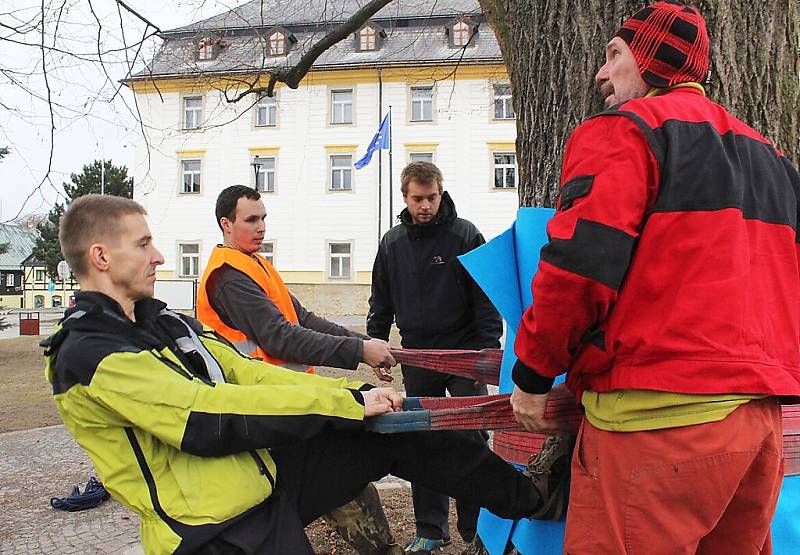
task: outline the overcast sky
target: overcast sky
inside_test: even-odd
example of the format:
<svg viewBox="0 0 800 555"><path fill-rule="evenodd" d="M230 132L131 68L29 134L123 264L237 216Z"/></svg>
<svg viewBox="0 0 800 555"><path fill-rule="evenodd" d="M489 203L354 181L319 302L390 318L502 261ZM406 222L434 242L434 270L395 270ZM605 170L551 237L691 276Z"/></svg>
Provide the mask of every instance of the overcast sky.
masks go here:
<svg viewBox="0 0 800 555"><path fill-rule="evenodd" d="M139 131L132 113L132 96L126 87L119 88L118 80L124 77L128 67L122 51L104 54L106 76L99 64L77 59L74 55L97 59L98 23L88 6L91 6L102 25L100 40L103 51L121 48L123 34L128 45L141 39L146 26L127 12L120 11L114 0L66 0L65 9L59 13L60 1L46 11L45 43L55 48L46 54L51 99L56 105L53 158L49 181L45 179L50 155L50 114L39 43L41 17L40 2L31 0L0 0L0 40L3 56L0 60L0 146L8 146L12 151L0 164L0 223L21 214L46 213L56 201L63 197L62 183L93 160L103 158L132 168ZM127 4L164 31L221 13L247 0L178 0L174 2L159 0L126 0ZM154 37L146 41L136 66L137 71L152 57L161 41ZM30 32L22 34L8 30L7 26L24 29L27 24ZM10 41L24 42L33 46L10 43ZM53 40L57 24L58 36Z"/></svg>

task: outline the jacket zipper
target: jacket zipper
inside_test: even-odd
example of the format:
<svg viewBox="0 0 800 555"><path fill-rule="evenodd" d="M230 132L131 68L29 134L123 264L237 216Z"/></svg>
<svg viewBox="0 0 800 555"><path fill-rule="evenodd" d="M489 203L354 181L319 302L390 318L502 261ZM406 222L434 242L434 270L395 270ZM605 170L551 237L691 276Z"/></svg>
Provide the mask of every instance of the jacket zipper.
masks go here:
<svg viewBox="0 0 800 555"><path fill-rule="evenodd" d="M253 458L259 468L260 474L264 475L270 483L272 489L275 490L275 482L266 465L262 459L255 450L248 451Z"/></svg>

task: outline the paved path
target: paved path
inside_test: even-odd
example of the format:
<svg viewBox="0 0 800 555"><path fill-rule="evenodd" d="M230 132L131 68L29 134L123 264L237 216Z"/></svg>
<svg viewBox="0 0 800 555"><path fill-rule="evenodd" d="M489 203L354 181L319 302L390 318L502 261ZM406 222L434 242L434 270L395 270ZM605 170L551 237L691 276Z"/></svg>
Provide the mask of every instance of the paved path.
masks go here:
<svg viewBox="0 0 800 555"><path fill-rule="evenodd" d="M91 510L73 513L53 510L49 504L50 498L68 496L73 484L84 487L89 478L95 474L92 464L62 425L0 434L0 555L21 554L79 554L83 555L104 554L141 555L143 552L138 542L138 517L116 501L112 499ZM408 483L391 476L378 483L378 489L408 487Z"/></svg>
<svg viewBox="0 0 800 555"><path fill-rule="evenodd" d="M138 543L138 518L117 502L110 500L91 510L73 513L53 510L49 504L50 498L67 496L73 484L84 486L94 471L92 464L62 425L0 434L0 504L3 508L0 518L0 554L60 554L141 553Z"/></svg>

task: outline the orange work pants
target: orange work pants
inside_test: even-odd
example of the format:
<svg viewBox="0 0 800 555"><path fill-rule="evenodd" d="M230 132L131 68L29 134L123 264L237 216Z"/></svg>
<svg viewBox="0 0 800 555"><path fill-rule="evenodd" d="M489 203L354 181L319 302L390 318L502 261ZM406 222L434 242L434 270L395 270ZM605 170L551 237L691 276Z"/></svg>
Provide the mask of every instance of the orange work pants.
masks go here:
<svg viewBox="0 0 800 555"><path fill-rule="evenodd" d="M775 397L746 402L720 422L641 432L610 432L597 429L584 419L579 434L572 462L572 477L564 550L568 555L641 554L651 555L670 554L746 555L771 553L770 523L773 517L783 477L781 408Z"/></svg>

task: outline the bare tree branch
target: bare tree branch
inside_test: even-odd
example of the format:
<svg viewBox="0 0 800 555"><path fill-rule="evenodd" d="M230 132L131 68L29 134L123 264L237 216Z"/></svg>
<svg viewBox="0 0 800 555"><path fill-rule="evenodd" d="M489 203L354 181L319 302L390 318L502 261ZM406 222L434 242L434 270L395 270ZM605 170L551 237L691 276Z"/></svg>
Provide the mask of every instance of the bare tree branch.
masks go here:
<svg viewBox="0 0 800 555"><path fill-rule="evenodd" d="M159 27L154 24L146 18L133 9L121 0L116 0L117 5L121 7L139 19L150 27L154 28L159 34L162 32Z"/></svg>

